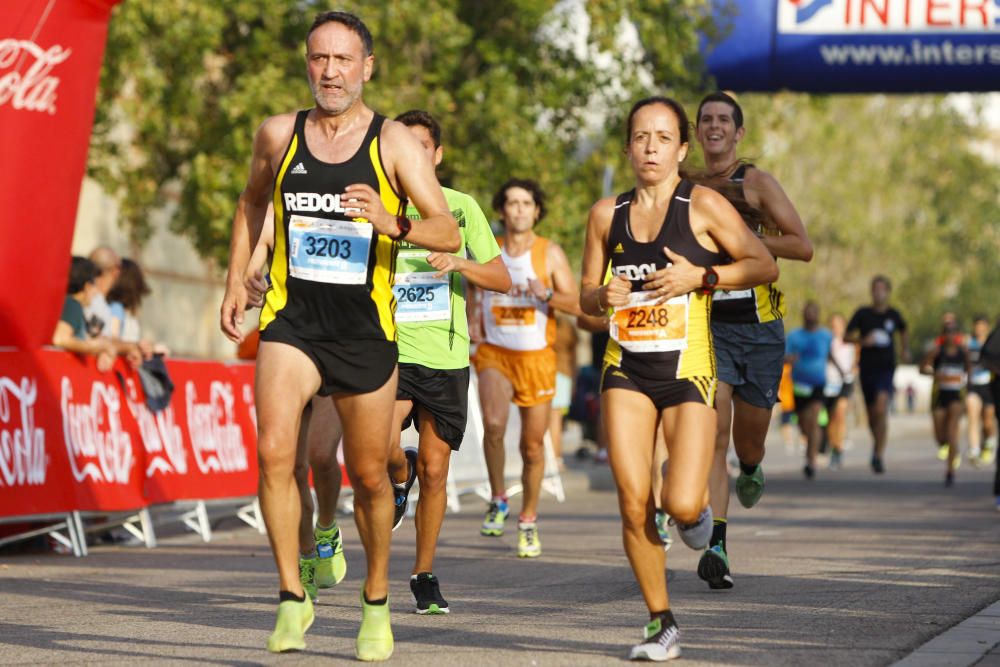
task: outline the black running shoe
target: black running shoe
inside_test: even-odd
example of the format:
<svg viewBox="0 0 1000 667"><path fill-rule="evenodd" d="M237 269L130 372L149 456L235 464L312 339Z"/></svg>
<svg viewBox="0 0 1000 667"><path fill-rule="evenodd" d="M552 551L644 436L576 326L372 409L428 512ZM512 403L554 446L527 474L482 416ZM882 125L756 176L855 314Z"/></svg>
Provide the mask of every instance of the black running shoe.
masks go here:
<svg viewBox="0 0 1000 667"><path fill-rule="evenodd" d="M417 450L412 448L408 448L403 451L407 460L408 470L407 481L402 484L392 483L394 497L395 509L394 521L392 530L395 531L401 524L406 514L408 506L408 495L416 479L417 455Z"/></svg>
<svg viewBox="0 0 1000 667"><path fill-rule="evenodd" d="M437 577L430 573L420 573L410 579L410 587L416 603L416 613L422 615L433 615L448 614L450 610L447 602L441 595Z"/></svg>
<svg viewBox="0 0 1000 667"><path fill-rule="evenodd" d="M812 480L815 476L815 470L813 466L806 464L803 469L803 473L806 479Z"/></svg>
<svg viewBox="0 0 1000 667"><path fill-rule="evenodd" d="M700 578L708 583L711 589L715 590L730 589L735 585L730 572L728 557L724 547L724 543L720 542L705 551L698 562L697 573Z"/></svg>
<svg viewBox="0 0 1000 667"><path fill-rule="evenodd" d="M885 471L882 459L874 455L871 460L871 467L874 474L883 474Z"/></svg>

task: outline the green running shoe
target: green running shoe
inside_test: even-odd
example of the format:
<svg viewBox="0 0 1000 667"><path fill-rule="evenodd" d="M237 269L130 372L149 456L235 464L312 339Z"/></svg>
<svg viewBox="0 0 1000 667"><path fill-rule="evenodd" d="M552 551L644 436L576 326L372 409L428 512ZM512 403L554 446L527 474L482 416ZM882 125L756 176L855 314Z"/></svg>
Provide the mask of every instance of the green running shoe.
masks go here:
<svg viewBox="0 0 1000 667"><path fill-rule="evenodd" d="M672 545L672 539L669 528L669 521L670 517L662 510L657 509L655 515L655 523L659 537L664 546L664 551L669 551Z"/></svg>
<svg viewBox="0 0 1000 667"><path fill-rule="evenodd" d="M282 602L279 604L275 628L268 640L267 648L270 652L279 653L289 651L300 651L306 648L304 635L314 621L314 612L312 602L307 594L303 602L291 600Z"/></svg>
<svg viewBox="0 0 1000 667"><path fill-rule="evenodd" d="M519 522L518 527L519 534L518 555L521 558L532 558L539 557L542 553L540 541L538 535L537 524L534 522L527 523L523 522Z"/></svg>
<svg viewBox="0 0 1000 667"><path fill-rule="evenodd" d="M720 543L710 547L702 554L697 567L697 573L700 578L708 583L710 588L714 590L729 589L733 587L734 583L730 573L728 556L724 548L724 543Z"/></svg>
<svg viewBox="0 0 1000 667"><path fill-rule="evenodd" d="M736 481L735 487L737 496L741 504L746 508L751 508L758 503L764 491L765 481L763 470L761 465L757 465L755 471L750 475L741 472Z"/></svg>
<svg viewBox="0 0 1000 667"><path fill-rule="evenodd" d="M346 561L343 551L342 536L335 520L333 526L327 530L315 529L314 534L318 556L315 573L315 586L324 589L333 587L341 582L346 574Z"/></svg>
<svg viewBox="0 0 1000 667"><path fill-rule="evenodd" d="M300 581L309 598L314 602L317 600L317 587L315 581L315 574L318 558L305 558L300 555L299 561Z"/></svg>
<svg viewBox="0 0 1000 667"><path fill-rule="evenodd" d="M391 657L394 647L393 635L391 629L388 601L381 605L370 605L366 602L364 594L364 586L362 586L361 598L362 608L362 622L356 642L356 657L362 661L382 661L387 660Z"/></svg>
<svg viewBox="0 0 1000 667"><path fill-rule="evenodd" d="M481 528L481 535L498 537L503 535L505 520L509 514L509 509L506 503L491 502Z"/></svg>

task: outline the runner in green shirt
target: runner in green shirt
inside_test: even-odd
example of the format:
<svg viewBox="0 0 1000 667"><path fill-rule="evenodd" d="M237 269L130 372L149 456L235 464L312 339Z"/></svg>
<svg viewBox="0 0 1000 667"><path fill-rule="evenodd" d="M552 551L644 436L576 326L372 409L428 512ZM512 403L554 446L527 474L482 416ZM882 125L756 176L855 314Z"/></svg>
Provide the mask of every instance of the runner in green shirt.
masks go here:
<svg viewBox="0 0 1000 667"><path fill-rule="evenodd" d="M417 555L410 582L418 614L438 614L450 612L432 570L437 540L446 507L446 486L451 450L459 450L466 427L469 378L469 335L466 317L463 279L482 289L505 292L511 288L511 280L486 217L471 196L444 187L446 201L459 226L463 245L456 254L432 252L402 242L397 261L394 291L399 352L399 382L394 415L397 433L414 421L420 434L419 451L401 449L395 441L390 453L389 470L394 485L397 527L405 516L407 495L416 477L420 479L421 497L416 511ZM436 167L443 157L440 125L425 111L408 111L394 119L410 128ZM420 215L412 206L406 214L415 220Z"/></svg>

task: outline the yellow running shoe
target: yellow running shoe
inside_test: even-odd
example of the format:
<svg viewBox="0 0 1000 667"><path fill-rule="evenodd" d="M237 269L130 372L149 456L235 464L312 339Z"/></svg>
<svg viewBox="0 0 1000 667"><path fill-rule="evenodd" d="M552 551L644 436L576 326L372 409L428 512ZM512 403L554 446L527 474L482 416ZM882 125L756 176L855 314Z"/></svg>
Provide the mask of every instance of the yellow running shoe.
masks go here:
<svg viewBox="0 0 1000 667"><path fill-rule="evenodd" d="M317 586L315 582L315 575L318 558L305 558L300 555L299 561L300 581L304 590L313 603L317 600Z"/></svg>
<svg viewBox="0 0 1000 667"><path fill-rule="evenodd" d="M518 527L519 532L518 555L521 558L532 558L539 557L542 551L536 522L519 522Z"/></svg>
<svg viewBox="0 0 1000 667"><path fill-rule="evenodd" d="M394 647L394 641L391 629L389 608L388 601L381 605L370 605L365 600L363 584L361 593L362 615L362 622L356 642L356 657L362 661L382 661L387 660L391 657Z"/></svg>
<svg viewBox="0 0 1000 667"><path fill-rule="evenodd" d="M989 465L993 463L996 457L996 448L987 446L982 450L980 462L984 465Z"/></svg>
<svg viewBox="0 0 1000 667"><path fill-rule="evenodd" d="M942 461L946 461L948 459L949 449L949 444L939 444L937 452L937 458Z"/></svg>
<svg viewBox="0 0 1000 667"><path fill-rule="evenodd" d="M279 604L275 628L268 640L267 649L275 653L304 650L306 646L304 635L314 621L314 611L312 602L307 594L304 601L300 602L292 600L284 601Z"/></svg>
<svg viewBox="0 0 1000 667"><path fill-rule="evenodd" d="M346 575L346 561L343 551L342 535L335 520L330 529L324 530L317 527L314 532L318 557L316 565L315 578L315 585L322 589L330 588L340 583Z"/></svg>

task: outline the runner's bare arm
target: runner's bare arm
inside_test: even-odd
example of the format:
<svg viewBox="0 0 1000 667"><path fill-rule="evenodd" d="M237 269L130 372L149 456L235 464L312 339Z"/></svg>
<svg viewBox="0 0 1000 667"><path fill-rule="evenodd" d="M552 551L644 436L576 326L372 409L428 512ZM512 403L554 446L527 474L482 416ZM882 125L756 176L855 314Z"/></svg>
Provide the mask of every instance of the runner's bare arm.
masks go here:
<svg viewBox="0 0 1000 667"><path fill-rule="evenodd" d="M610 319L606 316L597 316L586 314L582 314L577 317L577 327L585 331L593 333L605 333L609 331Z"/></svg>
<svg viewBox="0 0 1000 667"><path fill-rule="evenodd" d="M294 113L271 117L262 123L255 136L247 185L239 198L233 220L226 293L221 307L220 324L223 333L231 340L238 343L243 340L242 323L247 298L244 278L249 261L261 231L267 206L273 189L275 161L279 158L293 131Z"/></svg>
<svg viewBox="0 0 1000 667"><path fill-rule="evenodd" d="M442 277L449 272L457 271L476 287L502 293L508 292L511 287L511 277L500 255L484 263L480 263L472 259L460 257L452 254L432 252L427 257L428 263L439 271L436 277Z"/></svg>
<svg viewBox="0 0 1000 667"><path fill-rule="evenodd" d="M386 120L380 139L388 177L397 184L397 191L405 194L420 214L420 219L412 221L412 227L406 238L408 242L426 249L441 252L457 252L461 246L461 239L457 223L451 214L435 173L433 164L428 160L420 143L404 124ZM398 236L396 220L394 211L390 220L382 220L380 225L373 220L377 230L392 237Z"/></svg>
<svg viewBox="0 0 1000 667"><path fill-rule="evenodd" d="M772 254L777 257L809 262L813 255L813 248L801 219L793 204L776 179L768 173L755 168L748 171L745 185L754 191L762 209L774 222L780 231L780 235L764 235L762 242Z"/></svg>
<svg viewBox="0 0 1000 667"><path fill-rule="evenodd" d="M580 308L585 315L601 318L606 316L608 306L624 306L628 301L631 285L626 278L617 275L605 286L604 281L609 263L607 240L613 214L615 200L611 197L597 201L590 211L587 224L582 269L580 302Z"/></svg>
<svg viewBox="0 0 1000 667"><path fill-rule="evenodd" d="M927 375L934 375L935 371L934 367L934 363L940 351L940 347L936 345L930 350L929 350L921 362L919 368L919 373Z"/></svg>
<svg viewBox="0 0 1000 667"><path fill-rule="evenodd" d="M551 273L553 288L552 297L547 301L552 307L574 316L581 314L580 305L580 295L567 258L562 248L554 242L549 242L547 249L547 264Z"/></svg>
<svg viewBox="0 0 1000 667"><path fill-rule="evenodd" d="M268 285L263 276L263 270L274 242L274 218L273 205L269 203L264 225L246 271L244 280L247 292L247 309L263 307L264 298Z"/></svg>
<svg viewBox="0 0 1000 667"><path fill-rule="evenodd" d="M691 195L690 225L697 240L704 247L725 252L733 261L728 264L713 267L718 274L716 289L744 289L777 280L778 268L770 252L744 222L736 210L721 194L707 187L696 186ZM701 288L706 269L695 265L668 247L663 250L672 263L668 267L649 275L643 286L645 290L656 291L661 301L692 292Z"/></svg>
<svg viewBox="0 0 1000 667"><path fill-rule="evenodd" d="M900 358L903 363L908 363L911 361L911 357L909 347L909 336L908 331L902 330L900 333Z"/></svg>
<svg viewBox="0 0 1000 667"><path fill-rule="evenodd" d="M691 210L692 226L698 236L699 220L705 223L705 230L719 248L732 258L733 262L726 265L714 267L719 275L718 289L744 289L758 285L773 282L778 278L779 270L771 254L761 241L749 229L733 206L720 194L708 188L697 186L692 194ZM698 283L700 287L702 275L698 275Z"/></svg>

